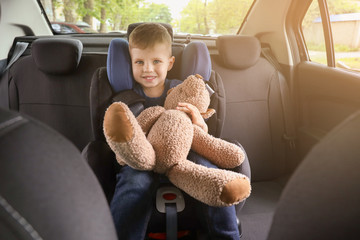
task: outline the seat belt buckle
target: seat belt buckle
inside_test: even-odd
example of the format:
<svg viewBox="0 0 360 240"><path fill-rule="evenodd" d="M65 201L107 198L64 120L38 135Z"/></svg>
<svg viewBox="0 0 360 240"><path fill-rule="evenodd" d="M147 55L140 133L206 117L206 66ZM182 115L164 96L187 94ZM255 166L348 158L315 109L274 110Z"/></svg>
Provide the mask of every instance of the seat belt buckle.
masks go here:
<svg viewBox="0 0 360 240"><path fill-rule="evenodd" d="M185 207L185 203L183 195L178 188L170 186L162 187L157 190L156 199L156 207L159 212L165 213L166 217L166 240L176 240L179 234L177 228L177 213L183 211Z"/></svg>
<svg viewBox="0 0 360 240"><path fill-rule="evenodd" d="M185 206L184 196L178 188L169 186L171 187L162 187L157 190L156 199L156 208L159 212L164 213L166 212L165 207L166 209L166 204L175 203L176 205L177 212L180 212L184 210Z"/></svg>

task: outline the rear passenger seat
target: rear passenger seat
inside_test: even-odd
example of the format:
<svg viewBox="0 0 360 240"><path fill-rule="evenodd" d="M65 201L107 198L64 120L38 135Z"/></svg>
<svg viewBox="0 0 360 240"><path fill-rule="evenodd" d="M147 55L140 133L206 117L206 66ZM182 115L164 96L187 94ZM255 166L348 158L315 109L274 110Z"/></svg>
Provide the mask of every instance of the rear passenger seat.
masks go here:
<svg viewBox="0 0 360 240"><path fill-rule="evenodd" d="M240 217L243 230L243 239L265 239L269 225L278 199L284 185L283 179L289 172L287 165L287 147L283 139L284 129L284 121L279 82L277 70L265 59L260 56L261 48L259 41L255 37L233 36L220 36L217 41L218 55L212 55L212 67L222 78L226 95L226 116L221 137L239 141L244 147L248 155L252 169L253 192L240 213ZM25 56L18 60L9 70L9 85L10 108L31 116L43 122L57 130L74 143L80 151L93 139L90 120L89 96L91 79L96 69L106 66L107 54L82 53L82 45L80 41L75 39L49 38L34 40L32 47L32 55ZM180 70L175 68L169 74L170 79L173 72Z"/></svg>
<svg viewBox="0 0 360 240"><path fill-rule="evenodd" d="M25 56L21 58L11 66L8 73L9 87L9 101L10 109L24 113L41 121L50 126L62 134L75 144L80 151L84 148L87 143L93 139L90 120L89 95L91 78L95 70L102 66L106 66L106 54L82 54L83 46L80 40L65 38L41 38L34 41L31 45L31 55Z"/></svg>
<svg viewBox="0 0 360 240"><path fill-rule="evenodd" d="M284 185L282 180L289 172L287 154L288 150L287 145L283 138L285 131L284 115L279 81L285 81L282 75L278 75L278 72L265 58L261 57L261 45L257 38L248 36L231 36L220 36L217 40L217 48L220 54L212 56L213 69L220 74L224 84L226 100L226 111L224 127L221 137L228 139L235 139L243 145L248 155L252 172L252 183L253 189L252 194L246 203L239 217L243 228L243 239L266 239L267 234L275 207Z"/></svg>

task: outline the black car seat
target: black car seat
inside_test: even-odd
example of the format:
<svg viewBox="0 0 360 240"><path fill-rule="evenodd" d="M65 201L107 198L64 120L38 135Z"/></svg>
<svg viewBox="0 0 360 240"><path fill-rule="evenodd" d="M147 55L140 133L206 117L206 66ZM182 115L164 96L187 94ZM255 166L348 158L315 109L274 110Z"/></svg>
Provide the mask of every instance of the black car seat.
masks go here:
<svg viewBox="0 0 360 240"><path fill-rule="evenodd" d="M106 65L106 55L94 54L86 54L82 52L83 46L80 40L65 38L49 38L45 37L34 40L31 45L31 54L22 57L15 62L8 70L9 92L9 105L10 109L29 115L43 122L52 127L66 137L76 145L80 151L84 148L87 143L93 139L90 120L89 93L91 79L95 70L101 66Z"/></svg>
<svg viewBox="0 0 360 240"><path fill-rule="evenodd" d="M256 37L235 35L224 35L218 37L216 42L218 53L211 56L214 70L219 73L223 81L226 97L226 113L224 126L221 137L237 140L243 145L247 152L252 170L252 193L242 211L240 217L244 231L243 239L265 239L267 232L279 197L286 179L294 165L292 157L295 151L293 147L295 132L289 92L285 78L267 59L261 56L262 50L261 44Z"/></svg>
<svg viewBox="0 0 360 240"><path fill-rule="evenodd" d="M0 108L0 235L0 239L13 240L39 240L43 239L62 240L66 239L71 240L117 240L116 233L108 205L106 199L98 182L91 169L81 156L79 150L69 141L51 128L40 122L17 112L9 111Z"/></svg>
<svg viewBox="0 0 360 240"><path fill-rule="evenodd" d="M325 136L307 155L293 174L281 195L272 223L268 237L269 240L293 239L293 240L308 239L358 239L360 235L360 209L359 205L360 201L360 176L359 172L360 164L360 112L358 111L350 116Z"/></svg>
<svg viewBox="0 0 360 240"><path fill-rule="evenodd" d="M129 59L128 46L124 45L124 41L119 39L114 39L110 44L109 48L107 68L101 68L96 71L92 80L90 99L91 105L92 123L95 139L84 149L83 154L96 174L110 203L115 187L115 176L118 171L119 166L116 161L113 153L107 145L104 137L102 124L105 111L108 106L114 101L120 100L128 104L130 108L136 114L142 110L142 99L137 96L131 89L132 85L132 76L128 66L130 62L126 63L123 69L116 60L116 54L126 54ZM184 79L189 75L197 73L201 75L210 82L215 92L212 96L211 102L211 106L216 109L217 115L208 121L209 129L209 133L218 137L220 136L225 112L223 87L221 79L218 74L211 70L211 60L206 45L201 42L193 42L187 45L173 43L173 54L176 58L175 65L168 75L168 78ZM200 225L194 220L186 225ZM189 212L183 214L188 214L193 215L188 206ZM129 25L130 32L133 28L133 25ZM157 226L161 220L155 220ZM239 204L238 209L241 210L242 204ZM121 92L117 92L113 89L121 90ZM195 219L191 215L189 219ZM160 225L165 226L165 222ZM149 227L154 225L150 223ZM124 59L123 55L120 59Z"/></svg>

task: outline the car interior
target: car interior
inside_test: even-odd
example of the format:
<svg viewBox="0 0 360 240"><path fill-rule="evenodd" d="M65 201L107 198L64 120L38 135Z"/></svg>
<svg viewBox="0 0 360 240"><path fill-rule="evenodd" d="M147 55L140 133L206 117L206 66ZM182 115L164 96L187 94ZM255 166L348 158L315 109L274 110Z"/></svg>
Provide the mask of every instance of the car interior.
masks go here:
<svg viewBox="0 0 360 240"><path fill-rule="evenodd" d="M216 114L208 120L209 132L213 136L239 143L244 147L250 163L252 191L250 197L237 207L237 215L243 240L282 239L357 239L360 233L360 207L359 169L360 163L360 76L358 72L345 70L334 66L334 60L325 65L310 61L299 25L312 1L288 0L255 0L237 34L214 36L184 36L173 33L172 26L164 23L173 38L172 50L176 60L167 78L184 80L188 75L198 73L208 80L215 93L211 98L211 106L216 109ZM109 208L116 182L116 173L120 167L104 138L102 124L106 108L114 101L124 101L136 115L143 110L142 99L132 91L128 81L131 72L118 61L117 54L123 54L116 39L127 39L129 33L141 22L129 25L127 34L54 34L50 29L50 22L43 21L41 5L36 1L0 0L0 34L9 33L0 42L3 46L0 55L0 216L0 239L117 239ZM178 214L178 230L192 232L178 239L204 239L200 225L192 215L191 199L187 199L186 211ZM148 232L166 232L166 215L157 212L154 205L154 213L149 224ZM25 13L21 21L16 18L17 11Z"/></svg>

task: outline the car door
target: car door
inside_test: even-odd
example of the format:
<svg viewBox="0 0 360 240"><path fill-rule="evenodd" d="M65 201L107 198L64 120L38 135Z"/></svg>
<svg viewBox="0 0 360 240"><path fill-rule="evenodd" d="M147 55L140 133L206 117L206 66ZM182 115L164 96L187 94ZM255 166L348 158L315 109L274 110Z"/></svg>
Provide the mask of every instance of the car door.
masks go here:
<svg viewBox="0 0 360 240"><path fill-rule="evenodd" d="M360 5L348 5L352 1L340 0L316 0L305 3L301 1L293 2L288 17L287 30L292 34L298 55L297 63L294 68L292 83L297 111L298 136L299 148L301 155L305 155L314 145L334 127L352 113L360 108L360 71L358 65L359 61L358 57L360 46L359 36L360 16L354 12L360 12Z"/></svg>

